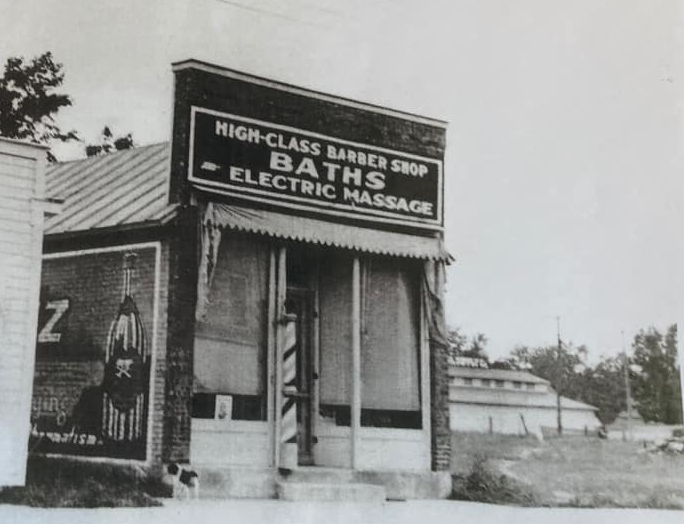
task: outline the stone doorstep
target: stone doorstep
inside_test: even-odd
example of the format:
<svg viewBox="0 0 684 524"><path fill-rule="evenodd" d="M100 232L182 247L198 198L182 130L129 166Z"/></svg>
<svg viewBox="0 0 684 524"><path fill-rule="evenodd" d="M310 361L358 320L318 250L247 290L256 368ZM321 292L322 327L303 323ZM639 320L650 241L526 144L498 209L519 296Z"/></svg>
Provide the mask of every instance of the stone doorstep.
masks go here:
<svg viewBox="0 0 684 524"><path fill-rule="evenodd" d="M199 466L194 468L197 472L200 480L200 498L219 499L237 499L241 498L258 499L276 498L276 484L279 478L275 468L242 466L222 467Z"/></svg>
<svg viewBox="0 0 684 524"><path fill-rule="evenodd" d="M348 468L309 466L305 466L296 468L286 475L281 475L281 480L289 482L338 483L349 483L358 482L357 473L353 470Z"/></svg>
<svg viewBox="0 0 684 524"><path fill-rule="evenodd" d="M387 497L383 486L372 484L350 483L295 482L287 480L277 482L277 495L279 499L287 501L324 501L347 502L381 503L385 501Z"/></svg>
<svg viewBox="0 0 684 524"><path fill-rule="evenodd" d="M318 467L306 467L298 468L286 475L279 474L277 468L238 466L223 467L219 466L195 466L200 479L200 497L212 499L241 498L276 498L279 493L279 484L316 485L315 492L324 492L332 486L359 485L364 487L355 489L379 488L383 493L383 499L436 499L445 498L451 493L451 479L448 472L372 471L356 471L346 468ZM307 486L295 489L298 493L303 491ZM376 493L373 489L368 492Z"/></svg>

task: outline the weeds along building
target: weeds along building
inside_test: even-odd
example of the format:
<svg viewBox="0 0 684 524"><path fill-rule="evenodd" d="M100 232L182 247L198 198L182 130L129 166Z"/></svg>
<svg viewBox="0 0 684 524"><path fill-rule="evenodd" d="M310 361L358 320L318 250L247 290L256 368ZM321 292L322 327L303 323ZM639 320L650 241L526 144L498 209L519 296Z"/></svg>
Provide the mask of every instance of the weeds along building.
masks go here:
<svg viewBox="0 0 684 524"><path fill-rule="evenodd" d="M171 461L190 462L227 495L273 496L279 466L315 475L316 467L334 467L376 483L411 485L408 496L442 496L449 492L450 435L443 302L444 265L451 260L443 245L444 122L303 89L194 61L175 63L173 141L51 166L46 180L49 194L64 200L63 212L48 223L44 244L43 274L32 413L31 448L45 452L135 461L154 467Z"/></svg>

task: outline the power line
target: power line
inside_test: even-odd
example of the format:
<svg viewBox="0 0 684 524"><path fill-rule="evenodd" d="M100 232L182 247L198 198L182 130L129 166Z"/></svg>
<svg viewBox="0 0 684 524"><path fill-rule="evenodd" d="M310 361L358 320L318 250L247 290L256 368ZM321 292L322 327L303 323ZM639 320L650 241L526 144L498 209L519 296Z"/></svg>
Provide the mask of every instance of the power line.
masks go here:
<svg viewBox="0 0 684 524"><path fill-rule="evenodd" d="M266 15L291 21L313 26L324 27L331 25L329 24L322 24L287 15L287 14L280 12L249 5L230 0L214 0L220 3L226 4L235 8Z"/></svg>

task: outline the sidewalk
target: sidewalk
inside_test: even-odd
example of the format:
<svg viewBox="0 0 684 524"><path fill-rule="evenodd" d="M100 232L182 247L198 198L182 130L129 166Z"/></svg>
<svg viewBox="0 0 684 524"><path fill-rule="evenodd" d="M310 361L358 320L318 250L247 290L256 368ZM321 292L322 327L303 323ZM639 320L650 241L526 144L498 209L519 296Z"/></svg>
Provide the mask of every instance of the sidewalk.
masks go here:
<svg viewBox="0 0 684 524"><path fill-rule="evenodd" d="M286 502L274 500L230 500L210 501L202 500L186 502L171 501L159 508L111 509L37 509L18 506L0 505L0 522L7 524L21 523L40 524L47 522L58 524L142 523L147 524L211 524L215 523L238 524L340 524L364 523L393 524L436 524L447 523L470 524L497 524L503 522L507 524L528 524L546 522L557 524L593 524L616 523L623 524L682 523L684 512L676 511L611 509L585 510L571 509L521 508L449 501L424 501L390 502L382 504L323 503Z"/></svg>

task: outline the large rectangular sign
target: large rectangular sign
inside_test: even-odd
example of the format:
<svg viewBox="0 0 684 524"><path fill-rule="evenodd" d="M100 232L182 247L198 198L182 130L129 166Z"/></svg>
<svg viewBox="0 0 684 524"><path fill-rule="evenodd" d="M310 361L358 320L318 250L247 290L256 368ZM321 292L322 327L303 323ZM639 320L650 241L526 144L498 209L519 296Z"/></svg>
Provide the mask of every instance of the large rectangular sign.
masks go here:
<svg viewBox="0 0 684 524"><path fill-rule="evenodd" d="M443 166L440 160L349 141L296 128L192 106L190 142L189 181L205 188L240 198L331 215L435 229L442 226L443 211L442 194Z"/></svg>
<svg viewBox="0 0 684 524"><path fill-rule="evenodd" d="M158 248L157 244L142 244L82 252L44 255L36 349L36 360L31 415L30 447L33 451L79 455L145 460L147 454L152 359L154 352L155 317L157 308Z"/></svg>

